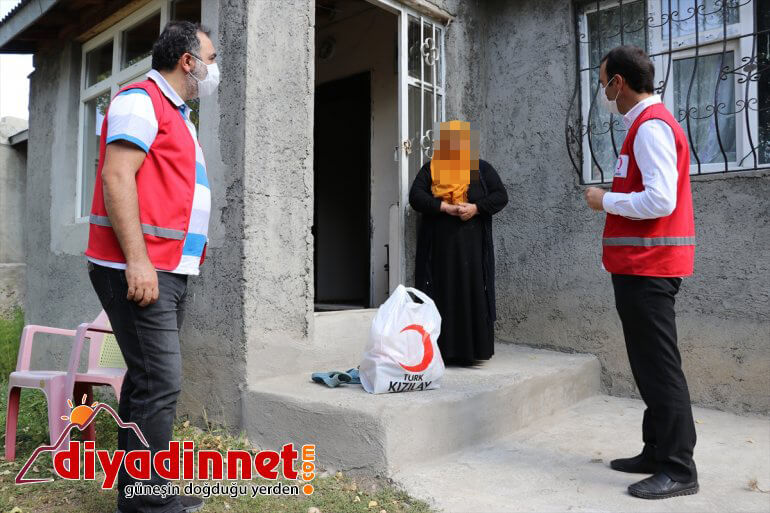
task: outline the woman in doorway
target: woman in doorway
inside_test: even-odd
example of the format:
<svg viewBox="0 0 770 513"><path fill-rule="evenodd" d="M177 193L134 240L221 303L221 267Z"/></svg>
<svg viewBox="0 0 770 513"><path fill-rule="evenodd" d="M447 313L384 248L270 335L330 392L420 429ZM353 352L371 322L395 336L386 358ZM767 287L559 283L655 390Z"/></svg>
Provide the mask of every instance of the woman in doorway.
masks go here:
<svg viewBox="0 0 770 513"><path fill-rule="evenodd" d="M444 361L451 365L472 365L481 360L489 360L494 353L494 322L496 318L494 258L492 232L492 216L504 208L508 201L507 193L498 174L490 164L478 157L478 132L471 130L468 122L452 121L440 123L440 136L434 145L433 158L420 169L411 187L409 199L411 206L423 215L418 234L415 274L415 285L435 301L442 318L441 331L438 343Z"/></svg>

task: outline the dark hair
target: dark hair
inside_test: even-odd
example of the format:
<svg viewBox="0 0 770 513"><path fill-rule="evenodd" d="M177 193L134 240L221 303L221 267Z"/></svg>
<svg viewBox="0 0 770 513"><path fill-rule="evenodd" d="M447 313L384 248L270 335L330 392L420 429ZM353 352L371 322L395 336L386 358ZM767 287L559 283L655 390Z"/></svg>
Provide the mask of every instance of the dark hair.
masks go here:
<svg viewBox="0 0 770 513"><path fill-rule="evenodd" d="M605 63L605 68L608 80L617 75L621 75L633 90L640 93L654 93L654 65L646 53L640 48L630 45L616 47L609 52L603 57L601 62Z"/></svg>
<svg viewBox="0 0 770 513"><path fill-rule="evenodd" d="M187 21L171 21L166 26L153 46L152 53L152 68L161 71L173 70L184 53L190 53L200 57L200 41L198 37L198 32L202 32L208 36L211 32L208 28L200 24Z"/></svg>

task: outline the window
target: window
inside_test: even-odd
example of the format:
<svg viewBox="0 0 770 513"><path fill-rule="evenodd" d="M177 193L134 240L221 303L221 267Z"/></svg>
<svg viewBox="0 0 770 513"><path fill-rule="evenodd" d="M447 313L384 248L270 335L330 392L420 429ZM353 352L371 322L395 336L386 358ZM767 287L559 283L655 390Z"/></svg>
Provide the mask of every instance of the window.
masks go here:
<svg viewBox="0 0 770 513"><path fill-rule="evenodd" d="M91 51L86 54L86 85L91 86L110 77L112 70L113 46L112 40Z"/></svg>
<svg viewBox="0 0 770 513"><path fill-rule="evenodd" d="M134 64L140 62L151 55L152 47L160 32L160 14L159 12L122 33L122 41L121 69L127 68Z"/></svg>
<svg viewBox="0 0 770 513"><path fill-rule="evenodd" d="M84 191L90 191L90 194L81 194L81 203L79 207L84 216L90 212L91 202L98 164L100 139L102 124L111 97L109 91L85 102L84 107L84 130L85 136L83 139L84 153L86 157L83 163L83 187Z"/></svg>
<svg viewBox="0 0 770 513"><path fill-rule="evenodd" d="M672 72L673 98L673 112L683 114L689 111L689 115L681 122L691 144L691 155L703 164L717 164L724 158L733 164L736 160L736 116L733 109L726 107L735 105L735 83L731 80L719 81L719 70L724 66L731 68L735 66L734 50L723 54L719 53L696 57L689 57L674 59ZM718 117L710 114L714 104L722 106Z"/></svg>
<svg viewBox="0 0 770 513"><path fill-rule="evenodd" d="M77 177L76 220L87 221L90 211L99 156L99 144L103 119L110 101L120 88L143 78L151 68L151 49L163 26L171 19L182 19L200 23L201 9L200 0L155 0L83 45L82 73L80 103L79 159ZM198 127L198 100L188 102L191 108L191 118Z"/></svg>
<svg viewBox="0 0 770 513"><path fill-rule="evenodd" d="M623 44L631 44L644 48L654 62L656 91L685 131L690 146L692 174L753 170L770 165L770 0L590 0L586 2L576 1L578 60L575 90L568 114L566 129L568 151L583 184L612 181L612 169L627 131L620 116L607 114L597 102L600 90L598 80L600 60L613 47Z"/></svg>

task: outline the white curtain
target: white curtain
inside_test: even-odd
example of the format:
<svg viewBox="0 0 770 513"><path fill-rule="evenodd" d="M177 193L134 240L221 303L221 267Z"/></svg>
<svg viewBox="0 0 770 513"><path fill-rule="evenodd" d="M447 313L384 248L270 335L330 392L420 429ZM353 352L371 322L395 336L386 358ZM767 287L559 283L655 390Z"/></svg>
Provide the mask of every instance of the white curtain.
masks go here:
<svg viewBox="0 0 770 513"><path fill-rule="evenodd" d="M723 163L726 155L728 163L736 160L736 123L735 114L731 114L736 110L735 95L735 78L733 74L727 74L723 80L720 76L720 67L722 63L722 53L697 57L697 67L693 78L694 57L675 60L673 64L674 109L673 113L689 136L686 117L689 111L689 123L692 134L691 161L693 165L697 163L694 153L696 153L701 164L716 163ZM724 65L732 69L734 65L734 52L727 52L724 57ZM718 119L721 148L717 133L717 119ZM688 89L690 93L688 110ZM718 81L719 85L718 93L716 90Z"/></svg>

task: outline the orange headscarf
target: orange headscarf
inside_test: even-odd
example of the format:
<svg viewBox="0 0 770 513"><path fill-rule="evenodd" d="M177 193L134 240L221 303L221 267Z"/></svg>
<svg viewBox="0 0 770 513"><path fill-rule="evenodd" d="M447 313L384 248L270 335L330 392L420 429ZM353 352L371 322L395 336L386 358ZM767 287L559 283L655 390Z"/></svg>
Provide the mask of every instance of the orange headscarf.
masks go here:
<svg viewBox="0 0 770 513"><path fill-rule="evenodd" d="M433 195L451 204L458 204L468 202L467 192L471 181L471 170L478 171L478 141L468 122L455 120L440 123L440 138L434 142L434 154L430 164L432 183L431 188Z"/></svg>

